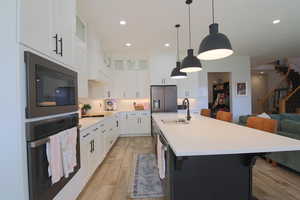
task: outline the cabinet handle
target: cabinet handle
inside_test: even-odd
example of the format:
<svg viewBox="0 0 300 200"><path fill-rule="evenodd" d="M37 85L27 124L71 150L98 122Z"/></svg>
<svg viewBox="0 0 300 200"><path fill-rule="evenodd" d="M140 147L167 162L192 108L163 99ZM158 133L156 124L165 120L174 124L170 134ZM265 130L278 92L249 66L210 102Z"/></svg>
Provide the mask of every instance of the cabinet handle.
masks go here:
<svg viewBox="0 0 300 200"><path fill-rule="evenodd" d="M95 141L93 139L93 153L95 150Z"/></svg>
<svg viewBox="0 0 300 200"><path fill-rule="evenodd" d="M118 129L119 125L119 121L116 121L116 126Z"/></svg>
<svg viewBox="0 0 300 200"><path fill-rule="evenodd" d="M94 152L93 151L93 141L90 141L90 153Z"/></svg>
<svg viewBox="0 0 300 200"><path fill-rule="evenodd" d="M89 136L90 134L91 133L88 133L82 137L85 138Z"/></svg>
<svg viewBox="0 0 300 200"><path fill-rule="evenodd" d="M105 133L106 131L107 130L103 130L102 133Z"/></svg>
<svg viewBox="0 0 300 200"><path fill-rule="evenodd" d="M55 49L53 50L57 55L58 53L58 34L54 34L56 35L53 37L55 40Z"/></svg>
<svg viewBox="0 0 300 200"><path fill-rule="evenodd" d="M97 131L99 129L97 128L96 128L92 131Z"/></svg>
<svg viewBox="0 0 300 200"><path fill-rule="evenodd" d="M59 43L60 41L60 52L59 54L62 58L63 56L63 38L60 38Z"/></svg>

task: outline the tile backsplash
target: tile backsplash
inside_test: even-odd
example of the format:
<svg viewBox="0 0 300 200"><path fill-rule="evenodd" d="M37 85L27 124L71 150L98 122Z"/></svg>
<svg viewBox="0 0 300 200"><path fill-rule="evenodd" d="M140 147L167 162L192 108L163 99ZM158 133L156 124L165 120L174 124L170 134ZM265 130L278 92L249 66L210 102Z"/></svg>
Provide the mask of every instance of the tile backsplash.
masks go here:
<svg viewBox="0 0 300 200"><path fill-rule="evenodd" d="M148 99L117 99L117 110L120 111L130 111L135 110L134 107L134 102L139 105L143 105L146 111L150 109L150 100ZM83 98L79 98L80 105L81 104L90 104L92 108L89 112L90 113L97 113L104 112L104 100L102 99L95 99ZM190 98L190 106L191 110L199 110L199 103L198 99ZM183 100L184 99L178 99L178 105L181 105Z"/></svg>
<svg viewBox="0 0 300 200"><path fill-rule="evenodd" d="M118 99L117 102L117 110L120 111L129 111L134 110L134 101L136 104L140 104L144 106L145 110L150 110L149 99ZM89 112L92 113L99 113L105 111L104 108L104 100L102 99L95 99L83 98L79 98L79 103L82 104L90 104L92 108Z"/></svg>

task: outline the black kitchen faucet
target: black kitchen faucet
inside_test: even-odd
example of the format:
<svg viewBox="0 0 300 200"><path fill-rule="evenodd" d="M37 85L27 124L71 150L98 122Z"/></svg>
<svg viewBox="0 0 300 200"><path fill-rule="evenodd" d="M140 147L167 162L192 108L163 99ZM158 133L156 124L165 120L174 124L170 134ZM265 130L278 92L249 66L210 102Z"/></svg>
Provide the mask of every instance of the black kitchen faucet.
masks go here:
<svg viewBox="0 0 300 200"><path fill-rule="evenodd" d="M182 102L183 106L187 109L187 117L186 117L189 122L191 120L190 109L190 103L188 98L186 98L183 100L183 104Z"/></svg>

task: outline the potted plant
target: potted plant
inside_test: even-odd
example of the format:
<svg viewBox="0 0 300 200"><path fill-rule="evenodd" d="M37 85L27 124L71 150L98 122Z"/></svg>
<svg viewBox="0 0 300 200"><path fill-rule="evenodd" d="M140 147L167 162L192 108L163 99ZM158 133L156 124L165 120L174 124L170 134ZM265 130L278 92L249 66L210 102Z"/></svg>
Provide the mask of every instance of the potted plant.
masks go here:
<svg viewBox="0 0 300 200"><path fill-rule="evenodd" d="M84 104L82 108L82 115L87 115L87 112L91 109L91 105L89 104Z"/></svg>

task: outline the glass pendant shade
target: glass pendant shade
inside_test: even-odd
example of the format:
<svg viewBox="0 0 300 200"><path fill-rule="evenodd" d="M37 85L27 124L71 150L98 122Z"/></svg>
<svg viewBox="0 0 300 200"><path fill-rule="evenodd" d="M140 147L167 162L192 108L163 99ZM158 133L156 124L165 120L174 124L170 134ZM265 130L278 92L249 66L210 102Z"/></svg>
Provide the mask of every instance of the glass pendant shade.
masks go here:
<svg viewBox="0 0 300 200"><path fill-rule="evenodd" d="M226 35L219 32L217 23L214 23L209 26L210 31L209 35L204 38L200 45L197 57L202 60L215 60L224 58L232 55L234 52L231 45L230 41Z"/></svg>
<svg viewBox="0 0 300 200"><path fill-rule="evenodd" d="M171 74L171 78L174 79L182 79L187 78L187 74L183 72L180 71L181 62L180 64L179 60L177 63L176 61L176 67L172 70Z"/></svg>
<svg viewBox="0 0 300 200"><path fill-rule="evenodd" d="M195 72L201 71L202 70L202 66L200 61L195 55L194 57L193 49L188 49L187 54L187 55L183 60L181 65L180 72L190 73Z"/></svg>

